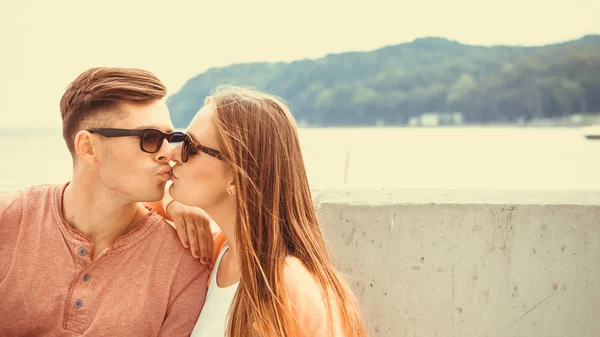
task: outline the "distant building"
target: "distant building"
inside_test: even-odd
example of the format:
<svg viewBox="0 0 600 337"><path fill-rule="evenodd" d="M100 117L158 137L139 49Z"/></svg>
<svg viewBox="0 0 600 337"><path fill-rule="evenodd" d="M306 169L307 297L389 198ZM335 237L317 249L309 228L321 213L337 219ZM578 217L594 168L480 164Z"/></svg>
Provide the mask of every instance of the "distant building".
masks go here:
<svg viewBox="0 0 600 337"><path fill-rule="evenodd" d="M444 125L463 125L463 114L460 112L431 112L422 114L418 117L411 117L409 120L409 126L417 126L432 127Z"/></svg>

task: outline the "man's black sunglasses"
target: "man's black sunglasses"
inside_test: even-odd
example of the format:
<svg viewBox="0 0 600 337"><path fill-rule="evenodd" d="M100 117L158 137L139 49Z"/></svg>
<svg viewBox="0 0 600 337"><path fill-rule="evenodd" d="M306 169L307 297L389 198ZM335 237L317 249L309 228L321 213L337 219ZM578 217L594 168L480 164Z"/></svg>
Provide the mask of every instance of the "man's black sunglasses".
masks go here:
<svg viewBox="0 0 600 337"><path fill-rule="evenodd" d="M155 153L159 151L165 139L170 143L174 143L183 142L186 137L185 133L179 132L165 133L156 129L142 129L136 130L112 128L94 128L86 130L91 133L96 133L108 138L117 137L128 137L137 136L140 140L140 149L145 152L150 153Z"/></svg>

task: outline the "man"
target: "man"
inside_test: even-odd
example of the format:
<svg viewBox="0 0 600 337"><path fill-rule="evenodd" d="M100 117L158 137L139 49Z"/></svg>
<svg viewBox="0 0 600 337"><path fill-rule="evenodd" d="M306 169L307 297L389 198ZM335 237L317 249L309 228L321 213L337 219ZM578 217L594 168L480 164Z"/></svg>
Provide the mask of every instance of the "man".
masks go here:
<svg viewBox="0 0 600 337"><path fill-rule="evenodd" d="M71 182L61 185L36 186L12 195L0 195L0 336L190 336L205 299L209 270L192 257L180 242L174 229L152 210L146 208L140 203L161 201L166 183L170 178L170 161L174 153L169 143L182 141L184 135L174 131L164 97L166 93L164 85L152 74L144 70L113 68L94 68L83 73L68 86L60 102L64 138L73 158L73 176ZM26 149L34 155L36 149Z"/></svg>

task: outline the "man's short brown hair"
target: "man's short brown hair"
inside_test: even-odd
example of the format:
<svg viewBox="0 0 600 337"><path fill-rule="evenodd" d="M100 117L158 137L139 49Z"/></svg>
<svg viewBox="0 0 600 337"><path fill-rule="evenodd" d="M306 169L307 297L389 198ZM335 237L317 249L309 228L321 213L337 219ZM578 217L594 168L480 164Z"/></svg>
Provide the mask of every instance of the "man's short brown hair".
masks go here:
<svg viewBox="0 0 600 337"><path fill-rule="evenodd" d="M151 72L139 69L119 68L92 68L81 74L69 85L61 99L60 105L63 127L63 135L70 152L74 155L74 137L81 130L93 127L101 127L110 122L119 112L119 102L131 102L144 103L163 98L166 94L166 89L162 82Z"/></svg>

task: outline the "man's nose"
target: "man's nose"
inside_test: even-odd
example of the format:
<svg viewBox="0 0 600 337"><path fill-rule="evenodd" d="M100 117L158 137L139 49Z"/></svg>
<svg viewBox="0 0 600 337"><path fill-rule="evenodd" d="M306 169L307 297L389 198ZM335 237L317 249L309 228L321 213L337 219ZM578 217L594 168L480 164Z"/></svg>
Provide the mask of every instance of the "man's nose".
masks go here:
<svg viewBox="0 0 600 337"><path fill-rule="evenodd" d="M174 153L173 149L167 139L164 139L160 149L156 154L156 155L155 159L160 162L164 163L168 163L173 159Z"/></svg>
<svg viewBox="0 0 600 337"><path fill-rule="evenodd" d="M180 143L172 149L173 153L173 156L171 160L178 164L182 164L181 157L183 143Z"/></svg>

